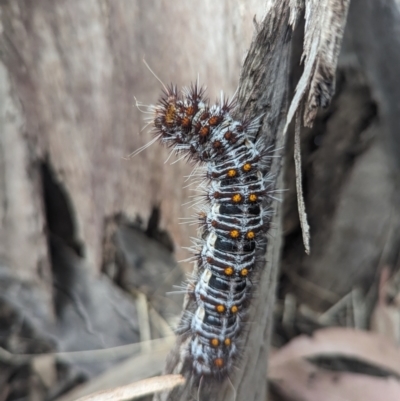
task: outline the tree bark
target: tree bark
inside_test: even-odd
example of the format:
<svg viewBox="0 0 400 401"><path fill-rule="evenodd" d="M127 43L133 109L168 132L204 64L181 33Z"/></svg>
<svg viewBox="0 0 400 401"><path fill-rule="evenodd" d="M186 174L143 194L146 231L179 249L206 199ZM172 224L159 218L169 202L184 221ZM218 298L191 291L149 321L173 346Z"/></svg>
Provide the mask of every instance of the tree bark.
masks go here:
<svg viewBox="0 0 400 401"><path fill-rule="evenodd" d="M314 128L302 132L303 183L305 183L305 201L311 227L311 256L304 255L298 219L295 210L296 201L293 164L287 157L286 180L289 189L285 198L284 214L285 248L283 254L283 280L289 279L280 297L295 295L299 311L304 304L315 314L312 323L301 311L297 314L301 329L308 331L322 324L351 324L361 328L367 328L377 289L378 277L383 266L390 266L393 272L398 269L398 260L400 216L398 210L399 191L398 172L398 82L399 50L398 36L394 32L397 28L399 20L399 8L397 2L365 1L353 0L351 5L339 63L337 90L331 106L317 116ZM361 295L361 320L344 311L350 304L353 291L359 291ZM345 302L332 319L323 323L319 316L347 295L350 302Z"/></svg>

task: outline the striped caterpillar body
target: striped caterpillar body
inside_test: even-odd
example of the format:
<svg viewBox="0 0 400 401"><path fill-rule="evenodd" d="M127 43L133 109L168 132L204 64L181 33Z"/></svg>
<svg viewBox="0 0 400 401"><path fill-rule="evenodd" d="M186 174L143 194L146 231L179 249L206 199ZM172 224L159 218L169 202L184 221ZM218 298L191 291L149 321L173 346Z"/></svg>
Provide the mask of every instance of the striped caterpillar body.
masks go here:
<svg viewBox="0 0 400 401"><path fill-rule="evenodd" d="M268 173L270 158L268 150L262 140L255 140L260 124L259 120L237 120L232 115L236 104L223 99L211 107L208 100L204 98L204 90L196 84L178 94L176 86L168 87L156 106L152 108L154 115L154 131L159 139L179 153L183 152L190 158L205 165L207 184L206 190L207 206L200 214L201 244L197 251L195 277L188 285L186 295L187 308L182 318L180 333L188 342L186 362L190 363L193 375L198 377L209 376L222 380L230 373L240 357L241 351L241 341L246 324L253 288L254 277L264 264L263 257L267 241L266 235L271 219L271 204L272 180Z"/></svg>

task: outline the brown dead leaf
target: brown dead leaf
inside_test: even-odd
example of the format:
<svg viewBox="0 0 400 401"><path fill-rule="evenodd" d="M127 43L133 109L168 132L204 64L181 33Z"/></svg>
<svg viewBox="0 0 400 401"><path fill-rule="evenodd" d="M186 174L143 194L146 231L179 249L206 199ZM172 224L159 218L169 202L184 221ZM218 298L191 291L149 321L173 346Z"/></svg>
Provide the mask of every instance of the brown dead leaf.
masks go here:
<svg viewBox="0 0 400 401"><path fill-rule="evenodd" d="M272 389L286 401L379 401L383 400L388 401L396 401L400 400L400 382L393 378L381 378L360 374L327 371L319 368L300 358L297 358L278 365L270 366L270 379Z"/></svg>
<svg viewBox="0 0 400 401"><path fill-rule="evenodd" d="M271 367L276 366L296 358L304 358L322 354L339 355L343 355L361 360L373 365L376 365L400 375L400 348L386 338L378 334L349 328L330 328L317 331L312 337L304 335L298 337L293 340L287 345L272 356L270 363Z"/></svg>
<svg viewBox="0 0 400 401"><path fill-rule="evenodd" d="M296 338L280 350L270 355L269 378L273 390L285 400L296 401L322 401L382 401L400 401L400 382L396 376L400 376L400 348L382 336L374 333L344 328L330 328L316 332L312 337L302 336ZM368 374L345 371L338 371L322 368L309 361L311 359L316 360L325 358L333 361L344 357L359 364L371 367L378 374Z"/></svg>

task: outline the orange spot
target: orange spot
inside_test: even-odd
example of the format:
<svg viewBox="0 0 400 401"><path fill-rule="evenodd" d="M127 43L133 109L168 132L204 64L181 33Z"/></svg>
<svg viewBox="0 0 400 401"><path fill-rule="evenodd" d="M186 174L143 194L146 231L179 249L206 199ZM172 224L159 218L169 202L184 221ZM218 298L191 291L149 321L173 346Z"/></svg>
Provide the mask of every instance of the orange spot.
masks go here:
<svg viewBox="0 0 400 401"><path fill-rule="evenodd" d="M224 137L226 140L230 140L232 136L232 132L228 131L224 134Z"/></svg>
<svg viewBox="0 0 400 401"><path fill-rule="evenodd" d="M219 340L216 338L214 338L210 340L210 345L214 347L218 347L219 345Z"/></svg>
<svg viewBox="0 0 400 401"><path fill-rule="evenodd" d="M195 112L195 110L193 106L188 106L185 111L188 116L192 116Z"/></svg>
<svg viewBox="0 0 400 401"><path fill-rule="evenodd" d="M218 226L218 222L216 220L212 220L211 224L213 227L217 227Z"/></svg>
<svg viewBox="0 0 400 401"><path fill-rule="evenodd" d="M240 235L240 234L239 230L233 229L235 230L231 230L230 233L229 232L231 238L235 239L239 237Z"/></svg>
<svg viewBox="0 0 400 401"><path fill-rule="evenodd" d="M227 175L230 179L231 178L235 177L237 173L235 169L230 169L229 171L228 169Z"/></svg>
<svg viewBox="0 0 400 401"><path fill-rule="evenodd" d="M224 273L228 276L231 276L234 272L233 268L229 266L224 269Z"/></svg>
<svg viewBox="0 0 400 401"><path fill-rule="evenodd" d="M231 339L230 338L226 338L224 341L224 343L226 346L230 346L231 344Z"/></svg>
<svg viewBox="0 0 400 401"><path fill-rule="evenodd" d="M233 313L237 313L238 311L238 307L234 305L234 306L231 307L231 312Z"/></svg>
<svg viewBox="0 0 400 401"><path fill-rule="evenodd" d="M218 368L222 368L224 366L224 362L222 358L216 358L214 361L214 365Z"/></svg>
<svg viewBox="0 0 400 401"><path fill-rule="evenodd" d="M232 196L232 200L234 203L238 203L242 201L242 197L241 194L235 194Z"/></svg>
<svg viewBox="0 0 400 401"><path fill-rule="evenodd" d="M208 136L209 132L209 127L207 126L203 126L199 131L199 135L202 137L204 137Z"/></svg>
<svg viewBox="0 0 400 401"><path fill-rule="evenodd" d="M206 261L207 259L207 263L209 263L209 264L213 261L212 257L207 257Z"/></svg>
<svg viewBox="0 0 400 401"><path fill-rule="evenodd" d="M248 269L245 268L240 271L241 276L242 276L244 277L248 275Z"/></svg>
<svg viewBox="0 0 400 401"><path fill-rule="evenodd" d="M254 194L250 194L249 196L249 200L250 202L254 202L257 201L258 198L256 194L252 193Z"/></svg>
<svg viewBox="0 0 400 401"><path fill-rule="evenodd" d="M181 122L181 124L183 128L187 128L190 127L191 123L191 121L189 117L184 117Z"/></svg>
<svg viewBox="0 0 400 401"><path fill-rule="evenodd" d="M246 172L250 171L252 169L252 165L249 163L245 163L243 166L243 170Z"/></svg>
<svg viewBox="0 0 400 401"><path fill-rule="evenodd" d="M216 308L217 312L221 313L225 312L225 306L221 304L220 305L216 305Z"/></svg>
<svg viewBox="0 0 400 401"><path fill-rule="evenodd" d="M222 144L220 141L217 140L213 142L213 147L216 148L216 149L221 148Z"/></svg>
<svg viewBox="0 0 400 401"><path fill-rule="evenodd" d="M220 193L219 192L215 192L213 195L215 199L218 199L220 197Z"/></svg>
<svg viewBox="0 0 400 401"><path fill-rule="evenodd" d="M172 125L174 122L176 114L176 108L174 104L169 104L166 111L165 120L168 125Z"/></svg>
<svg viewBox="0 0 400 401"><path fill-rule="evenodd" d="M246 238L250 240L255 238L255 235L254 231L249 231L248 233L247 231Z"/></svg>
<svg viewBox="0 0 400 401"><path fill-rule="evenodd" d="M203 121L209 117L209 112L205 111L205 113L204 111L200 117L200 121L201 120Z"/></svg>
<svg viewBox="0 0 400 401"><path fill-rule="evenodd" d="M214 126L218 124L220 120L218 116L212 116L209 120L209 122L208 120L209 125Z"/></svg>

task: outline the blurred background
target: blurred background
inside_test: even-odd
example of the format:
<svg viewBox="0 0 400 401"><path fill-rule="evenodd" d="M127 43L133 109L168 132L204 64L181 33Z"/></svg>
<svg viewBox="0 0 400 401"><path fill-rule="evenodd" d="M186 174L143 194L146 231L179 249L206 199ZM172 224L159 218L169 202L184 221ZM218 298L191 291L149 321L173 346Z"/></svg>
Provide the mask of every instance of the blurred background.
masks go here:
<svg viewBox="0 0 400 401"><path fill-rule="evenodd" d="M238 84L241 65L254 32L253 18L262 19L264 0L230 0L193 2L152 0L1 0L0 11L0 401L73 400L84 394L160 374L181 310L183 294L173 293L191 269L191 264L176 262L189 256L185 248L196 235L196 225L179 224L194 212L184 205L194 193L185 180L193 167L173 157L158 142L131 159L127 156L153 139L145 117L135 103L155 104L163 88L143 62L143 58L163 82L188 85L199 77L212 101L222 91L233 96ZM354 379L400 377L400 358L396 360L400 338L400 279L399 272L400 216L399 199L400 127L400 3L395 0L352 0L337 75L336 94L330 107L320 112L313 128L302 131L303 185L311 232L311 256L304 253L297 209L293 155L293 136L289 134L284 154L284 184L282 216L283 244L276 302L272 360L286 344L317 332L333 351L328 359L314 357L312 368L351 374ZM292 92L302 72L301 57L304 25L300 22L293 36L293 63L290 81ZM294 394L286 394L279 384L290 368L270 371L272 395L277 400L296 399ZM351 348L362 343L357 358L343 355ZM381 352L382 337L394 348ZM300 354L307 348L299 342Z"/></svg>

